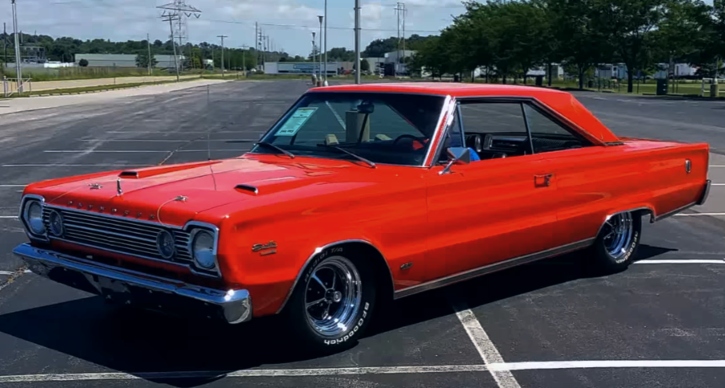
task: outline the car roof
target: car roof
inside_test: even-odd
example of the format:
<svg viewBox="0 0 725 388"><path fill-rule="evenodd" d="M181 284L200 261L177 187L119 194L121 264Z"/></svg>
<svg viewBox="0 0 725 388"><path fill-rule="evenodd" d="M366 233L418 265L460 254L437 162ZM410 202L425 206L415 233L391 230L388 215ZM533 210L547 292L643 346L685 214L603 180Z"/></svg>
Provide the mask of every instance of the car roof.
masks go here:
<svg viewBox="0 0 725 388"><path fill-rule="evenodd" d="M475 95L511 95L530 94L534 93L539 94L547 94L551 93L562 94L568 93L553 89L521 85L489 84L462 83L456 82L382 82L380 83L350 84L333 85L324 87L316 87L309 90L316 92L327 91L331 92L354 91L381 92L400 92L433 94L442 96L449 95L455 97L459 97Z"/></svg>
<svg viewBox="0 0 725 388"><path fill-rule="evenodd" d="M491 84L485 84L450 82L379 82L381 83L348 84L314 87L307 92L374 92L397 93L419 93L444 96L448 95L455 97L529 97L548 107L560 119L573 125L583 135L596 143L603 144L620 142L619 138L590 111L570 93L552 88L521 85Z"/></svg>

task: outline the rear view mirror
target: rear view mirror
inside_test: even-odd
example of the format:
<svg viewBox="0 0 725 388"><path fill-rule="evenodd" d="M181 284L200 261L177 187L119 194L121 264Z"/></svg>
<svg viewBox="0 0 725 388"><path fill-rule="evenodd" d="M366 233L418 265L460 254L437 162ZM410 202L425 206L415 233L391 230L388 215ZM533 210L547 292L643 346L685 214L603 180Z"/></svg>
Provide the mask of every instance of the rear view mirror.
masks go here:
<svg viewBox="0 0 725 388"><path fill-rule="evenodd" d="M448 164L444 168L439 174L445 174L450 172L451 167L455 164L467 164L471 163L471 158L470 149L467 147L450 147L446 149L449 160Z"/></svg>
<svg viewBox="0 0 725 388"><path fill-rule="evenodd" d="M357 106L357 111L360 113L366 114L370 114L374 112L374 106L372 103L368 102L363 102Z"/></svg>

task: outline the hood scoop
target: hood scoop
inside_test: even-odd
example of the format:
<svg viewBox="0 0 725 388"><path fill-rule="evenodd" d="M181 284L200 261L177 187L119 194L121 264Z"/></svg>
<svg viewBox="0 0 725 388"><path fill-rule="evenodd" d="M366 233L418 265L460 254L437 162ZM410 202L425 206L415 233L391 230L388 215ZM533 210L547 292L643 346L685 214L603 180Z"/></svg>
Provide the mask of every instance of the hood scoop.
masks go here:
<svg viewBox="0 0 725 388"><path fill-rule="evenodd" d="M142 179L177 171L186 170L218 163L217 161L205 161L201 162L191 163L163 166L157 166L142 168L134 170L126 170L121 172L118 176L119 178L130 179Z"/></svg>
<svg viewBox="0 0 725 388"><path fill-rule="evenodd" d="M235 186L235 190L252 193L252 194L256 195L259 193L259 189L255 186L250 185L246 184L239 184Z"/></svg>

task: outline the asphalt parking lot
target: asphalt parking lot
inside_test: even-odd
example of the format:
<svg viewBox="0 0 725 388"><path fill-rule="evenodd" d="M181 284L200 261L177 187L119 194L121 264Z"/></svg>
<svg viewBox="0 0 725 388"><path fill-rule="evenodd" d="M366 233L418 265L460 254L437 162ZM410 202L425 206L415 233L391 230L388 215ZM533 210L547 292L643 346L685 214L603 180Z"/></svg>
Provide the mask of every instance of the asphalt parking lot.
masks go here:
<svg viewBox="0 0 725 388"><path fill-rule="evenodd" d="M126 312L106 306L100 299L24 272L20 261L9 253L14 246L26 239L16 218L22 186L37 180L124 167L199 160L228 157L242 153L309 86L303 81L233 82L153 94L4 115L0 106L0 309L0 386L113 387L167 385L180 387L209 386L301 387L324 386L404 387L712 387L725 385L725 174L725 102L649 98L577 92L577 96L618 134L686 141L705 141L711 143L710 176L714 183L708 203L653 225L646 224L638 262L625 272L605 277L590 277L577 263L586 257L575 254L522 267L400 301L381 327L347 352L315 359L274 340L275 332L262 321L235 328L218 328L142 312Z"/></svg>

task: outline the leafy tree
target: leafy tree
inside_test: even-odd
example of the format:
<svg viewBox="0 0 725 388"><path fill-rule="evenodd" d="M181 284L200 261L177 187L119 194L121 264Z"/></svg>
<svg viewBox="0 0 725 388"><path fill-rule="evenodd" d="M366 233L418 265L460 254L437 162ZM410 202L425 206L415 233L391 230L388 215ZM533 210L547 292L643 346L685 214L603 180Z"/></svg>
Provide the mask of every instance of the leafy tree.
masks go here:
<svg viewBox="0 0 725 388"><path fill-rule="evenodd" d="M86 59L81 59L78 64L79 64L80 67L87 67L89 63Z"/></svg>
<svg viewBox="0 0 725 388"><path fill-rule="evenodd" d="M150 65L152 68L156 66L158 62L156 59L154 54L152 52L150 59L149 58L148 53L148 52L143 50L139 52L138 53L135 60L136 64L137 67L142 68L147 68L149 65L149 60L150 60Z"/></svg>
<svg viewBox="0 0 725 388"><path fill-rule="evenodd" d="M654 42L650 33L663 18L668 0L595 0L596 8L599 12L598 17L600 24L598 31L603 31L614 45L616 54L627 67L627 90L630 94L633 90L633 81L635 72L646 67L650 57L648 51Z"/></svg>

